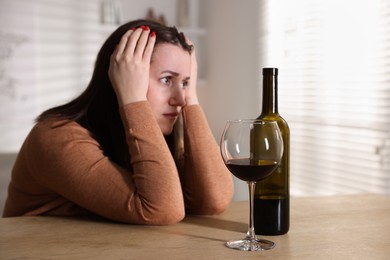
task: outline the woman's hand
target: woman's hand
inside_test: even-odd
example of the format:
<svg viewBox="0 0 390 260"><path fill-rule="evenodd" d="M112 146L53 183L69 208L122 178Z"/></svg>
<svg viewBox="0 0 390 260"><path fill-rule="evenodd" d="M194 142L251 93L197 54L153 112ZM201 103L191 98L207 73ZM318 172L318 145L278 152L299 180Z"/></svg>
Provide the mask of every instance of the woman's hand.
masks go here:
<svg viewBox="0 0 390 260"><path fill-rule="evenodd" d="M194 47L191 53L191 73L189 82L189 86L186 89L186 93L185 97L186 103L187 106L196 104L200 104L199 103L197 95L197 63L195 49ZM186 37L185 37L187 44L192 45L194 46L192 42Z"/></svg>
<svg viewBox="0 0 390 260"><path fill-rule="evenodd" d="M119 43L111 56L108 74L120 106L139 101L146 100L146 98L149 82L149 74L150 62L156 38L154 32L150 33L150 29L146 26L141 28L130 30L123 35Z"/></svg>

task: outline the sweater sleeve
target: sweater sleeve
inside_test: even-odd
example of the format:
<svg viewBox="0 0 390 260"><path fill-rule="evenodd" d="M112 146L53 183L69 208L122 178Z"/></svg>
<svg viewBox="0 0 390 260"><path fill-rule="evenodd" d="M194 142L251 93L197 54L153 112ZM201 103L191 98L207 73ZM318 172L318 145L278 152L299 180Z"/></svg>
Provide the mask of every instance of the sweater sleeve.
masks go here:
<svg viewBox="0 0 390 260"><path fill-rule="evenodd" d="M127 105L121 108L120 112L126 134L126 139L130 154L133 171L131 172L119 166L106 157L98 143L84 132L87 131L76 124L68 124L63 127L54 128L47 134L37 135L29 142L30 166L40 182L65 198L99 215L118 221L140 224L171 224L180 221L184 216L184 205L179 177L175 164L159 127L154 117L148 102L144 101Z"/></svg>
<svg viewBox="0 0 390 260"><path fill-rule="evenodd" d="M203 111L199 105L193 105L184 108L183 112L184 132L184 144L185 148L184 161L184 171L181 175L182 186L184 194L186 209L189 213L196 214L215 214L220 213L226 209L232 198L233 194L233 177L224 164L220 154L219 148L209 127Z"/></svg>

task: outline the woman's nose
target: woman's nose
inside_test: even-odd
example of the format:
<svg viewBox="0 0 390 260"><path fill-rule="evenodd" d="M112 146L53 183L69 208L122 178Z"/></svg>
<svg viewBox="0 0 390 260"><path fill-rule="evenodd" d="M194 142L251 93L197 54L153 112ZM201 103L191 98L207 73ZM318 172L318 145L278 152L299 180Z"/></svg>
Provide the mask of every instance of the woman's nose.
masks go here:
<svg viewBox="0 0 390 260"><path fill-rule="evenodd" d="M185 105L185 95L184 90L180 87L182 86L177 85L171 88L171 95L169 100L169 104L172 106L181 106L181 107Z"/></svg>

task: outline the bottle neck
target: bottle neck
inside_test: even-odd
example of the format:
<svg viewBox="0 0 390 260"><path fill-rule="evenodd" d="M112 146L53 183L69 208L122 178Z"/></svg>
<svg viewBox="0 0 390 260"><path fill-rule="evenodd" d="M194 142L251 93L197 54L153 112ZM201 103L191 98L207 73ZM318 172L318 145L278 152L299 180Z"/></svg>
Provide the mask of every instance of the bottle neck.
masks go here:
<svg viewBox="0 0 390 260"><path fill-rule="evenodd" d="M263 78L263 88L262 107L262 111L261 116L265 116L269 114L278 114L278 99L277 86L278 82L277 79L277 75L264 75Z"/></svg>

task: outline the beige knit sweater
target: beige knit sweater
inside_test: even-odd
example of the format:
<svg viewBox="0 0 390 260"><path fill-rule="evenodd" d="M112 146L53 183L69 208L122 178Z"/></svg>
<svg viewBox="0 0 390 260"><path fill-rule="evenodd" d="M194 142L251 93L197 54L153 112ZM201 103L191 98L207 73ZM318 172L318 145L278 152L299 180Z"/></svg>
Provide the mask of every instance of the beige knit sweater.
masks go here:
<svg viewBox="0 0 390 260"><path fill-rule="evenodd" d="M233 192L232 177L223 163L217 145L208 125L204 114L200 106L196 105L183 108L185 153L184 158L184 171L179 174L164 137L154 117L148 101L143 101L123 106L120 112L125 129L127 142L133 168L131 172L116 164L103 154L101 147L90 132L75 122L47 120L36 124L26 139L19 153L14 166L3 217L27 215L76 216L88 214L96 214L115 221L138 224L171 224L182 220L186 212L193 214L216 214L222 212L230 203Z"/></svg>

